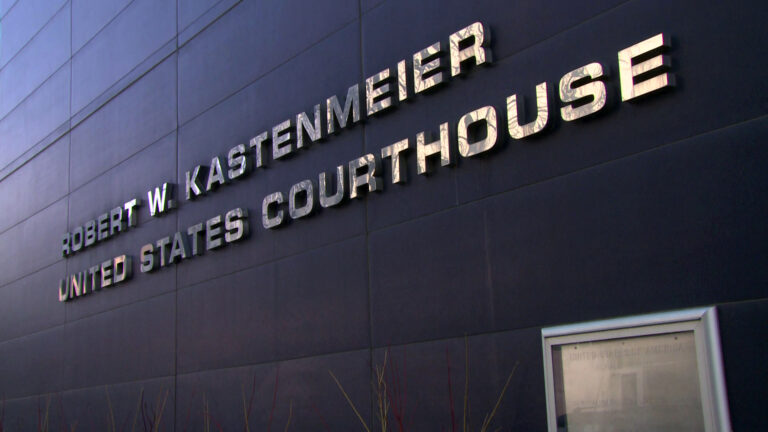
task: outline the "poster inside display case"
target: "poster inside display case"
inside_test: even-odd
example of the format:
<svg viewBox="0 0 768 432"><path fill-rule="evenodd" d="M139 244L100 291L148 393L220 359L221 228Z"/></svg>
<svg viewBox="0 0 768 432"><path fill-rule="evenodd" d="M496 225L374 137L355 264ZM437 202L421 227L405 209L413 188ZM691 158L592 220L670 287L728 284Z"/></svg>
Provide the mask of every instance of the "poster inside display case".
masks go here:
<svg viewBox="0 0 768 432"><path fill-rule="evenodd" d="M730 431L730 427L722 368L715 308L708 308L602 321L542 329L549 432L647 432L663 430L673 432Z"/></svg>

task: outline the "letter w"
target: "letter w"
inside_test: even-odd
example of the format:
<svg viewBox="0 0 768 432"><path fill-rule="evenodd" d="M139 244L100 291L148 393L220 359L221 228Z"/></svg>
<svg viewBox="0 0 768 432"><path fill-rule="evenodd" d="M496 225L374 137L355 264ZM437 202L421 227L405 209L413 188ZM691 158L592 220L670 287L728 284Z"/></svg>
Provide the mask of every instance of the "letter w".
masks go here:
<svg viewBox="0 0 768 432"><path fill-rule="evenodd" d="M175 202L171 199L173 192L173 186L168 183L163 183L162 186L157 187L153 190L148 191L147 193L149 204L150 215L153 217L161 215L171 209L175 208Z"/></svg>

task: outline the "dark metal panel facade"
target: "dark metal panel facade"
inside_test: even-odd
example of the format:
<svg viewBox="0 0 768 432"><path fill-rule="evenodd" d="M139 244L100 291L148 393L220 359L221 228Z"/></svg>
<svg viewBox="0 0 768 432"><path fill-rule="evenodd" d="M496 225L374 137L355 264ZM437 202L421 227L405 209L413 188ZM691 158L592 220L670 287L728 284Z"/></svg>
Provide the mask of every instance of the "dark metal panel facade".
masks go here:
<svg viewBox="0 0 768 432"><path fill-rule="evenodd" d="M391 424L410 430L453 430L463 425L465 381L472 429L478 429L514 370L490 429L545 430L546 415L540 329L547 326L709 305L718 306L728 398L734 430L766 430L761 401L767 398L765 324L768 308L767 150L766 8L758 2L712 4L636 0L576 2L337 0L332 2L141 0L41 2L0 2L0 399L0 421L7 430L35 429L41 413L48 413L52 427L99 430L132 422L137 412L161 424L160 430L241 429L248 414L250 427L298 430L363 430L349 400L367 424L378 423L376 383L384 363ZM285 142L286 157L274 158L271 140L264 147L266 165L190 200L185 198L186 177L195 166L227 165L230 150L242 143L254 165L253 137L286 134L278 126L304 112L310 125L317 105L323 117L330 97L342 104L355 83L362 91L360 110L366 112L365 85L395 74L402 59L410 74L415 54L438 41L449 51L449 36L478 21L490 32L492 64L467 66L457 78L444 69L444 83L348 126L318 141ZM236 208L248 210L249 237L147 273L139 271L141 248ZM667 38L676 87L622 103L617 52L662 32ZM262 227L263 198L278 191L289 201L293 184L317 188L322 172L332 185L341 165L347 197L357 175L356 197L269 229ZM591 63L601 63L607 103L597 114L573 121L563 121L558 85L564 74ZM64 303L58 302L58 281L121 254L133 256L133 279ZM135 226L64 258L61 238L133 198L143 199ZM456 128L467 113L493 106L499 138L489 152L461 158ZM543 82L549 89L547 128L516 140L508 131L507 97L516 95L521 124L535 119L536 89ZM435 142L444 123L448 124L453 165L429 159L430 175L419 175L417 141ZM147 191L170 182L178 207L151 218ZM382 149L407 139L409 149L401 154L405 181L394 184L391 157L381 158ZM373 188L363 173L375 167L379 183ZM470 127L464 136L479 141L478 131Z"/></svg>

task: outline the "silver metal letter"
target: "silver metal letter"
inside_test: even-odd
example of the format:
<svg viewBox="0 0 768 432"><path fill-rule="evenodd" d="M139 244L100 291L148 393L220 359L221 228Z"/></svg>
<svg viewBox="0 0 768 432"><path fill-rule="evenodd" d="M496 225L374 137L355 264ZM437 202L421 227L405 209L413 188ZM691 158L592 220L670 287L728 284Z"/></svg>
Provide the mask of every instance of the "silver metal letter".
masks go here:
<svg viewBox="0 0 768 432"><path fill-rule="evenodd" d="M104 288L111 286L113 282L112 279L112 266L113 260L108 260L103 262L102 262L100 271L101 273L101 287Z"/></svg>
<svg viewBox="0 0 768 432"><path fill-rule="evenodd" d="M536 86L536 105L537 115L535 120L524 125L520 125L518 114L519 110L516 93L510 96L506 100L507 106L508 129L510 136L514 139L521 139L527 136L535 134L543 130L547 124L548 120L548 104L549 94L546 82L542 82Z"/></svg>
<svg viewBox="0 0 768 432"><path fill-rule="evenodd" d="M83 227L78 227L73 230L71 238L71 246L72 252L76 252L83 248Z"/></svg>
<svg viewBox="0 0 768 432"><path fill-rule="evenodd" d="M251 168L250 158L249 158L244 144L239 144L229 150L228 157L228 163L229 169L227 174L229 179L233 180L238 178L249 172Z"/></svg>
<svg viewBox="0 0 768 432"><path fill-rule="evenodd" d="M206 221L206 250L211 250L219 248L225 245L222 238L222 219L221 215L216 215Z"/></svg>
<svg viewBox="0 0 768 432"><path fill-rule="evenodd" d="M274 126L272 130L272 155L274 160L287 156L293 151L293 119L288 119Z"/></svg>
<svg viewBox="0 0 768 432"><path fill-rule="evenodd" d="M63 236L62 241L62 255L63 257L67 257L71 252L70 243L70 234L68 233Z"/></svg>
<svg viewBox="0 0 768 432"><path fill-rule="evenodd" d="M82 294L85 295L89 293L94 291L92 284L89 284L90 280L88 277L88 273L87 271L83 271L78 273L82 280L82 290L83 290Z"/></svg>
<svg viewBox="0 0 768 432"><path fill-rule="evenodd" d="M398 100L403 101L407 99L409 92L407 76L407 65L405 60L401 60L397 65L398 94Z"/></svg>
<svg viewBox="0 0 768 432"><path fill-rule="evenodd" d="M84 227L85 229L84 243L84 247L92 246L96 241L96 220L91 220L86 222Z"/></svg>
<svg viewBox="0 0 768 432"><path fill-rule="evenodd" d="M92 266L88 271L88 275L90 276L91 284L91 288L94 290L100 290L101 288L100 283L99 285L100 280L101 279L96 276L100 274L100 265L96 265Z"/></svg>
<svg viewBox="0 0 768 432"><path fill-rule="evenodd" d="M296 148L302 148L305 144L305 138L309 138L312 143L320 140L323 138L322 129L321 107L319 103L314 106L314 119L312 123L305 112L297 113L296 122L297 143Z"/></svg>
<svg viewBox="0 0 768 432"><path fill-rule="evenodd" d="M450 146L450 130L448 122L441 124L439 128L439 140L428 143L426 143L426 139L425 132L418 133L416 139L417 161L418 168L417 171L419 175L428 174L431 170L427 162L428 157L438 154L440 155L440 166L450 166L453 162Z"/></svg>
<svg viewBox="0 0 768 432"><path fill-rule="evenodd" d="M368 186L368 192L378 191L382 190L383 184L382 180L377 176L377 171L380 171L379 160L375 155L369 153L363 156L349 162L350 198L358 198L357 189L362 186ZM359 174L358 172L361 168L365 168L365 173Z"/></svg>
<svg viewBox="0 0 768 432"><path fill-rule="evenodd" d="M311 214L315 206L315 188L313 182L310 180L304 180L290 187L289 196L289 216L293 219L298 219ZM303 204L299 205L299 196L304 195Z"/></svg>
<svg viewBox="0 0 768 432"><path fill-rule="evenodd" d="M404 152L409 149L409 141L407 138L402 140L381 149L381 155L382 159L391 158L392 184L403 183L406 181L406 167L402 160L401 155Z"/></svg>
<svg viewBox="0 0 768 432"><path fill-rule="evenodd" d="M187 242L184 234L180 232L176 232L174 235L169 256L168 261L169 264L172 264L177 261L180 261L188 257L187 248Z"/></svg>
<svg viewBox="0 0 768 432"><path fill-rule="evenodd" d="M199 178L206 170L207 172L207 167L199 165L192 170L192 172L188 171L186 173L186 199L191 200L198 196L205 194L202 186L199 182Z"/></svg>
<svg viewBox="0 0 768 432"><path fill-rule="evenodd" d="M665 55L658 55L635 64L632 59L670 47L669 38L661 33L618 52L618 59L622 101L626 101L661 89L675 85L674 75L666 72L671 67L671 59Z"/></svg>
<svg viewBox="0 0 768 432"><path fill-rule="evenodd" d="M78 273L70 276L70 284L69 295L71 298L78 297L84 294L83 279L83 273Z"/></svg>
<svg viewBox="0 0 768 432"><path fill-rule="evenodd" d="M262 133L251 139L248 146L252 149L256 148L256 167L262 167L266 165L264 158L264 152L263 148L268 139L268 132L262 132Z"/></svg>
<svg viewBox="0 0 768 432"><path fill-rule="evenodd" d="M486 106L464 115L460 119L457 127L458 145L459 153L464 157L470 157L488 151L494 147L498 139L497 124L497 118L495 108L491 106ZM485 125L485 138L475 142L470 142L469 129L471 125L482 121Z"/></svg>
<svg viewBox="0 0 768 432"><path fill-rule="evenodd" d="M145 245L141 247L140 252L140 258L141 262L140 266L140 270L143 274L155 270L155 262L154 247L151 243Z"/></svg>
<svg viewBox="0 0 768 432"><path fill-rule="evenodd" d="M392 107L394 99L392 94L391 75L391 68L386 68L380 72L366 79L366 101L367 115L370 116L378 112Z"/></svg>
<svg viewBox="0 0 768 432"><path fill-rule="evenodd" d="M596 79L603 77L603 67L598 63L592 63L565 74L561 79L559 86L559 91L562 102L569 104L561 108L561 117L566 121L572 121L595 113L604 107L606 100L606 89L604 83ZM570 104L592 96L592 100L581 106L575 108ZM580 83L588 79L590 82ZM574 82L579 85L574 87Z"/></svg>
<svg viewBox="0 0 768 432"><path fill-rule="evenodd" d="M437 42L432 45L418 52L413 55L414 84L414 89L415 93L419 93L444 82L440 56L443 54L441 50L441 43Z"/></svg>
<svg viewBox="0 0 768 432"><path fill-rule="evenodd" d="M95 291L94 285L89 277L88 270L85 270L81 272L81 273L83 277L83 294L86 294L91 293Z"/></svg>
<svg viewBox="0 0 768 432"><path fill-rule="evenodd" d="M123 214L122 207L117 206L110 211L110 236L115 235L116 233L124 231L125 225L123 221Z"/></svg>
<svg viewBox="0 0 768 432"><path fill-rule="evenodd" d="M285 201L282 192L275 192L268 195L264 198L262 205L262 223L265 229L270 229L274 228L284 223L284 211L278 207ZM277 209L274 213L274 217L272 214L272 207Z"/></svg>
<svg viewBox="0 0 768 432"><path fill-rule="evenodd" d="M360 121L360 92L359 85L355 84L348 89L343 111L341 108L338 99L336 95L329 97L326 102L327 126L327 130L329 134L334 133L338 133L342 129L346 128L350 113L352 114L352 123L356 123ZM338 130L335 128L338 123Z"/></svg>
<svg viewBox="0 0 768 432"><path fill-rule="evenodd" d="M109 213L104 213L97 218L97 223L98 223L97 227L98 241L104 240L110 237L109 230Z"/></svg>
<svg viewBox="0 0 768 432"><path fill-rule="evenodd" d="M67 281L67 279L61 279L59 282L59 301L62 302L69 300L69 291Z"/></svg>
<svg viewBox="0 0 768 432"><path fill-rule="evenodd" d="M169 236L160 239L156 241L156 245L159 249L158 252L160 259L160 267L165 267L168 263L166 260L166 248L170 243L171 240Z"/></svg>
<svg viewBox="0 0 768 432"><path fill-rule="evenodd" d="M142 202L140 199L135 199L135 198L129 201L124 204L124 208L127 213L127 223L128 227L132 227L136 226L137 222L136 217L136 213L133 208L141 206Z"/></svg>
<svg viewBox="0 0 768 432"><path fill-rule="evenodd" d="M202 250L200 238L203 231L203 223L199 223L188 227L187 232L191 239L192 248L192 256L196 256L202 254Z"/></svg>
<svg viewBox="0 0 768 432"><path fill-rule="evenodd" d="M320 205L324 208L332 207L341 203L344 197L347 165L339 165L336 169L335 191L333 195L328 195L328 186L327 175L324 171L319 174L319 199Z"/></svg>
<svg viewBox="0 0 768 432"><path fill-rule="evenodd" d="M163 183L162 185L147 191L147 200L149 203L149 215L153 217L159 216L171 209L176 207L176 203L170 198L173 196L173 185L169 183ZM209 187L211 181L209 176L208 181ZM219 170L221 170L221 166L219 166Z"/></svg>
<svg viewBox="0 0 768 432"><path fill-rule="evenodd" d="M226 184L226 181L219 157L214 157L211 161L211 165L209 170L206 188L206 192L210 192L212 190L216 187Z"/></svg>
<svg viewBox="0 0 768 432"><path fill-rule="evenodd" d="M225 216L225 239L226 243L231 243L245 238L249 234L248 215L248 210L240 208L236 208L227 212Z"/></svg>
<svg viewBox="0 0 768 432"><path fill-rule="evenodd" d="M469 26L452 34L449 38L450 59L452 76L458 75L462 72L460 64L474 57L476 65L488 63L492 62L492 54L488 48L490 46L491 34L487 26L479 22L475 22ZM471 39L473 40L472 45L462 49L459 47L463 44L461 43Z"/></svg>
<svg viewBox="0 0 768 432"><path fill-rule="evenodd" d="M173 194L173 185L166 182L160 186L154 188L154 190L151 189L147 192L150 216L154 217L161 216L162 214L175 207L175 203L171 198ZM219 172L221 169L220 164L219 166ZM209 187L210 185L210 176L209 178Z"/></svg>
<svg viewBox="0 0 768 432"><path fill-rule="evenodd" d="M114 284L130 279L132 275L131 256L122 255L121 256L115 257L113 261L113 268L114 272L113 283Z"/></svg>

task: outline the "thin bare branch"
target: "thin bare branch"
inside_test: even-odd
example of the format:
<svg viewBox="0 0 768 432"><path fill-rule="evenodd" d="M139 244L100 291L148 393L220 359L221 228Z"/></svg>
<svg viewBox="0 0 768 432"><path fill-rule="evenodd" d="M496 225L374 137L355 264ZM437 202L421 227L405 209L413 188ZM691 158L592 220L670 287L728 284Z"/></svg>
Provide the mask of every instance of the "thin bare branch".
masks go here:
<svg viewBox="0 0 768 432"><path fill-rule="evenodd" d="M358 418L364 428L367 432L371 432L369 428L365 422L349 396L337 378L333 373L333 372L329 370L329 373L337 385Z"/></svg>

